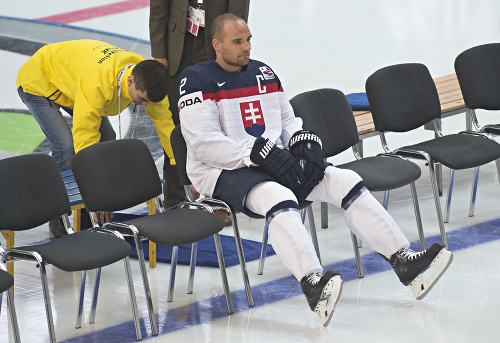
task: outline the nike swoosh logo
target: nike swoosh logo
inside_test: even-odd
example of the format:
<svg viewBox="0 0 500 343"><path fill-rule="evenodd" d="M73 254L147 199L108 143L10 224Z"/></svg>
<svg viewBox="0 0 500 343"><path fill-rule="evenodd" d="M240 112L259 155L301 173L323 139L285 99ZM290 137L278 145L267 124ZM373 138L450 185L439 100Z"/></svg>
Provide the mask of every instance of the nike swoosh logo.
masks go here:
<svg viewBox="0 0 500 343"><path fill-rule="evenodd" d="M218 83L217 81L218 86L221 87L227 82Z"/></svg>

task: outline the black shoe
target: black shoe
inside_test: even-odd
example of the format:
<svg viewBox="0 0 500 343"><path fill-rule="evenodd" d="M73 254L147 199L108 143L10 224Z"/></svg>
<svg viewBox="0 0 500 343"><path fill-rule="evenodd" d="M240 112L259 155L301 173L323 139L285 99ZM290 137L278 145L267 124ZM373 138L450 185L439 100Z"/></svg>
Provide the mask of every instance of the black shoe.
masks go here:
<svg viewBox="0 0 500 343"><path fill-rule="evenodd" d="M389 261L401 282L406 286L410 285L415 298L419 300L423 298L430 290L446 270L451 263L453 258L452 253L447 250L443 244L439 243L434 243L430 248L418 253L408 248L404 248L392 255ZM432 269L432 275L424 280L423 275L428 269Z"/></svg>
<svg viewBox="0 0 500 343"><path fill-rule="evenodd" d="M319 273L313 273L306 276L300 281L302 289L305 295L311 310L319 314L322 325L326 327L330 321L341 294L342 288L342 280L340 274L337 270L333 269L328 271L323 276Z"/></svg>
<svg viewBox="0 0 500 343"><path fill-rule="evenodd" d="M49 221L49 230L51 233L53 237L58 238L64 236L68 234L64 226L63 219L59 217Z"/></svg>

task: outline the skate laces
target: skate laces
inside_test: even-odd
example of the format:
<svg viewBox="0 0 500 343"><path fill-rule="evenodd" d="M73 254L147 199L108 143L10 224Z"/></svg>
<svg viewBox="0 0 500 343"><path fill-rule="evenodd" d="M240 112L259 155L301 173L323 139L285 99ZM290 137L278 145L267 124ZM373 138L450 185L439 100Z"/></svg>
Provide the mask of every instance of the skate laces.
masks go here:
<svg viewBox="0 0 500 343"><path fill-rule="evenodd" d="M425 250L421 252L416 252L408 248L402 248L404 249L400 249L396 254L403 258L404 258L411 261L422 256L425 252Z"/></svg>
<svg viewBox="0 0 500 343"><path fill-rule="evenodd" d="M306 277L307 282L311 285L315 285L321 280L322 274L323 273L317 272L313 272L315 273L308 274Z"/></svg>

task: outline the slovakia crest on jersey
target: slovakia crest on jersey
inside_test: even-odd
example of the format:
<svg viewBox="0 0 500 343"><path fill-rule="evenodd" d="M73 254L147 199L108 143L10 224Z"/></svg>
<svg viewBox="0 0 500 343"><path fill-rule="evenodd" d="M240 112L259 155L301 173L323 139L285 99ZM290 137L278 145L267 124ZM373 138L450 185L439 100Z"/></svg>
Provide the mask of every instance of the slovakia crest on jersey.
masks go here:
<svg viewBox="0 0 500 343"><path fill-rule="evenodd" d="M265 80L274 79L275 77L274 73L272 71L269 67L265 66L262 66L258 68L261 72Z"/></svg>
<svg viewBox="0 0 500 343"><path fill-rule="evenodd" d="M262 108L259 100L255 100L257 101L245 102L240 103L240 107L242 119L245 131L249 134L255 137L260 137L264 133L265 129L265 123L262 111Z"/></svg>

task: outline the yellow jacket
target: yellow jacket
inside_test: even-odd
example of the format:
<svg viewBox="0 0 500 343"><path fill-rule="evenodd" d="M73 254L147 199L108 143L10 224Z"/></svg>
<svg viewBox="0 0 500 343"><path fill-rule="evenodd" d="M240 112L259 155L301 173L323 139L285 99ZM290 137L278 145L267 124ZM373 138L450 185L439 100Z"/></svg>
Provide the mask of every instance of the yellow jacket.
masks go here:
<svg viewBox="0 0 500 343"><path fill-rule="evenodd" d="M16 82L18 87L22 86L24 92L45 97L62 106L68 107L73 110L73 136L75 152L93 144L98 143L100 139L99 129L102 116L113 116L117 115L132 103L126 78L131 74L133 67L126 70L121 79L120 109L118 109L118 76L125 67L131 64L136 64L145 59L141 56L133 52L121 49L110 44L93 40L76 40L47 45L38 50L21 68L18 74ZM175 164L169 137L174 126L169 106L169 100L166 96L163 101L156 103L151 102L144 108L154 124L162 145L170 159L171 164Z"/></svg>

